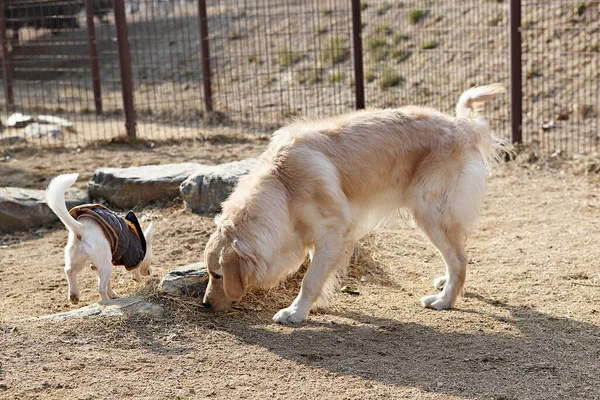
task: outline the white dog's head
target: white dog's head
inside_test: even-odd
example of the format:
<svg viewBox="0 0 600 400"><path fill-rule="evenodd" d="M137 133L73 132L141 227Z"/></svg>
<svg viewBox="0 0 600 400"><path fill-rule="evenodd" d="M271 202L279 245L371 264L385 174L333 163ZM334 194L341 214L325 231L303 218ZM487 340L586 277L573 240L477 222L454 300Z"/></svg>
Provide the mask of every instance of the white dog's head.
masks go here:
<svg viewBox="0 0 600 400"><path fill-rule="evenodd" d="M144 236L146 241L146 250L145 257L139 265L139 269L142 276L149 276L151 273L152 244L153 223L151 222L147 227L144 232Z"/></svg>

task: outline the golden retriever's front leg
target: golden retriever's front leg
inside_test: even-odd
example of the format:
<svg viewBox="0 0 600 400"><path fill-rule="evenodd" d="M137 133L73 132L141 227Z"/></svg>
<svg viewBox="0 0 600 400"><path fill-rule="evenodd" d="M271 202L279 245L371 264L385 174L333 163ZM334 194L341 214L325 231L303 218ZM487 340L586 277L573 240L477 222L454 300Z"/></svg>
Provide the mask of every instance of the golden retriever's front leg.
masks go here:
<svg viewBox="0 0 600 400"><path fill-rule="evenodd" d="M327 237L322 246L317 247L310 266L303 279L300 292L296 298L289 307L280 310L274 315L273 320L282 324L289 324L302 322L306 319L311 309L322 294L325 284L330 277L348 264L353 248L353 242L342 237L337 238Z"/></svg>

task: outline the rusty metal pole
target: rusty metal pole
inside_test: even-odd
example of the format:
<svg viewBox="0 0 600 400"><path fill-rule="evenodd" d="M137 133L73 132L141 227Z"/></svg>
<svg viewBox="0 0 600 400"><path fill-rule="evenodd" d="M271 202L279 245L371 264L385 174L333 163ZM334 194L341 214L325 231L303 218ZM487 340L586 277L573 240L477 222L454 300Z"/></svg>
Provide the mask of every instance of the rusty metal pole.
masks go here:
<svg viewBox="0 0 600 400"><path fill-rule="evenodd" d="M101 84L99 68L99 63L97 50L97 46L94 23L94 17L92 0L86 0L86 12L90 59L95 106L96 114L101 116L102 112L102 105Z"/></svg>
<svg viewBox="0 0 600 400"><path fill-rule="evenodd" d="M352 0L352 30L354 53L355 90L355 95L356 109L365 109L364 88L363 52L362 47L362 33L361 10L360 0Z"/></svg>
<svg viewBox="0 0 600 400"><path fill-rule="evenodd" d="M5 4L5 0L0 0L0 38L2 50L2 64L4 84L4 92L7 106L14 106L13 84L8 47L8 42L6 34Z"/></svg>
<svg viewBox="0 0 600 400"><path fill-rule="evenodd" d="M211 77L210 61L209 42L208 21L206 7L206 0L199 0L199 21L200 39L202 62L203 83L205 107L207 112L212 112L213 110L212 98Z"/></svg>
<svg viewBox="0 0 600 400"><path fill-rule="evenodd" d="M521 0L511 0L510 5L510 72L511 90L510 94L511 106L511 133L512 143L522 143L522 60L521 23Z"/></svg>
<svg viewBox="0 0 600 400"><path fill-rule="evenodd" d="M118 49L123 100L126 123L127 136L132 140L136 140L136 124L134 104L131 61L126 18L125 13L124 0L113 0L114 7L115 21L118 45Z"/></svg>

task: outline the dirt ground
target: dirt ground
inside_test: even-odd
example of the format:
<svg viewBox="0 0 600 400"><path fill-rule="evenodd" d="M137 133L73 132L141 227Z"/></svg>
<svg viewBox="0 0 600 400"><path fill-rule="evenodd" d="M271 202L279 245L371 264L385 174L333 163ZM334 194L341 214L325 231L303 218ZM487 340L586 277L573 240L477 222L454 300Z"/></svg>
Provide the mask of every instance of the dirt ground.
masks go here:
<svg viewBox="0 0 600 400"><path fill-rule="evenodd" d="M59 224L0 237L0 399L93 399L97 398L166 399L200 398L371 399L596 399L600 398L600 218L599 178L525 163L513 163L494 171L480 219L468 240L469 268L466 292L453 311L442 312L422 309L418 297L433 292L432 279L443 272L442 260L432 246L407 223L400 221L368 236L361 245L360 257L343 283L356 286L360 295L342 294L300 326L286 327L273 324L270 316L294 297L298 279L267 293L250 293L237 310L217 316L200 308L198 299L163 299L153 291L156 282L171 268L200 260L203 246L212 228L212 220L185 211L180 201L137 209L143 221L155 221L153 278L143 286L133 283L121 269L116 269L111 282L119 295L144 295L164 304L168 313L161 319L127 317L46 322L28 318L75 308L67 303L67 287L62 268L66 230ZM69 151L24 151L5 153L0 162L0 186L44 187L54 174L75 170L82 173L77 185L83 187L96 167L191 161L217 163L258 154L266 143L241 139L227 142L212 141L130 147L115 145ZM94 273L87 271L81 276L81 306L97 301Z"/></svg>

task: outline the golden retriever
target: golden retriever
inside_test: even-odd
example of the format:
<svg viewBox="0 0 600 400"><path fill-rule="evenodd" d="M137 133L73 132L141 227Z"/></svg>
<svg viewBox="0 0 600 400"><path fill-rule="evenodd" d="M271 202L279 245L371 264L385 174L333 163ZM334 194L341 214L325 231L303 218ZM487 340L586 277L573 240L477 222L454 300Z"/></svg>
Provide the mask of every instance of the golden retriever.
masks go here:
<svg viewBox="0 0 600 400"><path fill-rule="evenodd" d="M411 106L394 109L363 110L327 119L298 121L278 130L255 168L239 184L222 207L222 214L216 218L217 228L210 238L205 249L205 260L210 276L203 305L216 311L228 309L234 301L239 301L249 286L269 288L297 270L309 255L311 263L303 279L300 292L290 306L277 312L273 318L278 323L296 323L306 319L311 309L328 297L339 273L346 268L356 241L396 210L407 209L416 223L440 252L446 265L446 274L433 282L442 292L422 297L423 306L441 310L453 307L465 281L467 260L465 245L467 232L477 218L486 183L486 169L498 158L498 149L506 143L490 133L488 124L479 114L482 103L492 100L505 90L499 84L468 89L460 97L453 117L430 108Z"/></svg>

